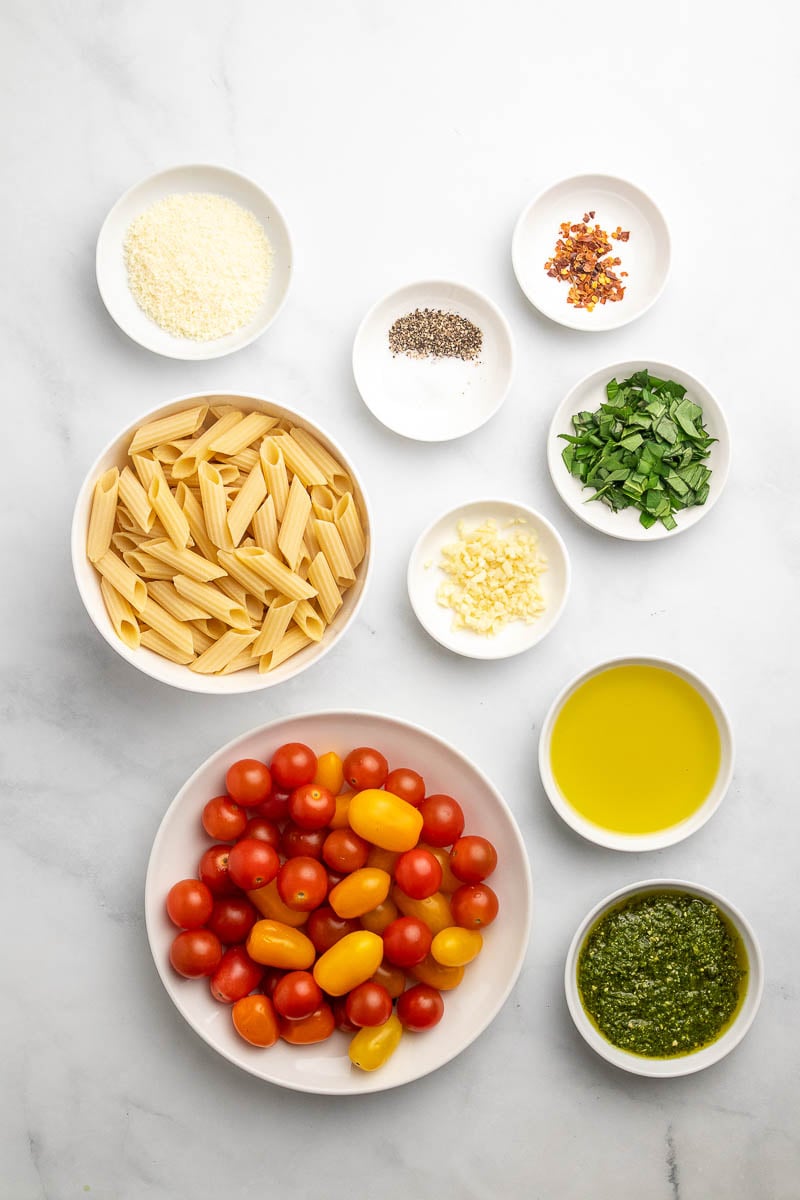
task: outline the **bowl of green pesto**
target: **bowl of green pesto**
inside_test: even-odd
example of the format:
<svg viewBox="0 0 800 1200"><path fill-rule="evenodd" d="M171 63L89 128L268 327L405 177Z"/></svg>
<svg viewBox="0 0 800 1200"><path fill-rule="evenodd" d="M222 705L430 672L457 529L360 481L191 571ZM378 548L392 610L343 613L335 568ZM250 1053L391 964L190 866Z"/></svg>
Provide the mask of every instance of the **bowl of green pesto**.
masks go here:
<svg viewBox="0 0 800 1200"><path fill-rule="evenodd" d="M631 884L606 897L587 914L572 939L565 967L565 988L568 1007L576 1027L590 1046L609 1062L634 1074L656 1077L671 1077L695 1073L722 1059L741 1041L755 1018L763 988L763 963L756 935L743 915L727 899L701 885L678 880L656 879Z"/></svg>

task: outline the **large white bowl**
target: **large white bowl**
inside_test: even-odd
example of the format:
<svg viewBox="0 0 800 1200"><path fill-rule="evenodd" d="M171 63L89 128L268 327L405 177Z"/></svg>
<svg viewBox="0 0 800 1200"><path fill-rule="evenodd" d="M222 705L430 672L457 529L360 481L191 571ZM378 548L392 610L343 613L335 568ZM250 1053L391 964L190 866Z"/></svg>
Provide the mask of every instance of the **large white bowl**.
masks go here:
<svg viewBox="0 0 800 1200"><path fill-rule="evenodd" d="M687 668L667 659L651 656L626 656L608 660L592 667L572 679L555 698L547 714L540 734L538 757L540 775L546 793L555 810L570 827L586 839L598 845L617 850L639 852L660 849L683 840L703 826L718 808L730 784L734 765L734 741L731 723L718 696L707 683ZM551 742L554 725L566 701L587 680L609 669L623 666L650 666L670 671L690 684L708 705L716 723L720 739L720 764L714 784L706 799L697 810L684 820L662 830L640 834L627 834L607 829L588 820L566 800L556 782L551 765Z"/></svg>
<svg viewBox="0 0 800 1200"><path fill-rule="evenodd" d="M325 655L336 643L355 618L361 605L372 568L371 520L366 494L355 466L339 445L317 425L294 410L261 396L236 392L216 392L184 395L161 407L142 414L104 448L88 472L78 494L73 515L71 538L72 565L78 589L89 616L108 644L130 664L159 681L188 691L222 695L244 693L271 687L295 676ZM308 646L269 673L260 674L254 669L221 676L196 674L183 665L172 663L144 647L130 649L117 636L107 615L100 588L100 577L85 555L86 535L94 485L100 475L113 466L123 467L127 460L127 449L134 431L143 423L163 417L195 404L208 402L231 403L250 411L263 411L289 420L313 434L343 465L353 480L354 493L366 534L367 546L365 557L359 567L356 583L344 594L344 603L320 642Z"/></svg>
<svg viewBox="0 0 800 1200"><path fill-rule="evenodd" d="M697 1072L719 1061L738 1045L752 1024L758 1009L763 991L764 973L761 951L754 931L742 913L720 894L702 885L675 879L650 879L622 887L599 902L586 916L578 927L568 950L565 967L565 989L568 1008L578 1030L587 1043L600 1055L615 1066L637 1075L660 1078L682 1076ZM649 1058L620 1049L605 1038L586 1013L580 998L577 980L577 968L580 951L591 928L604 913L630 896L651 892L675 892L692 894L713 902L739 935L746 954L748 973L744 998L728 1029L715 1041L703 1048L688 1055L666 1058Z"/></svg>
<svg viewBox="0 0 800 1200"><path fill-rule="evenodd" d="M295 1090L328 1094L356 1094L384 1090L412 1081L445 1064L477 1038L498 1013L518 977L529 940L532 894L529 864L521 834L507 805L483 773L455 748L420 727L386 716L355 711L334 711L283 718L241 736L214 753L186 783L167 810L155 838L148 867L145 894L146 926L155 964L171 999L191 1027L214 1049L237 1066L262 1079ZM348 1037L337 1032L325 1043L297 1048L281 1042L266 1051L249 1046L234 1032L229 1008L213 1000L206 982L185 980L173 972L167 959L176 931L165 914L165 896L175 881L194 875L200 856L209 843L201 830L200 815L205 801L224 790L225 772L232 762L246 756L268 761L277 747L288 740L304 742L320 753L333 749L341 754L358 745L373 745L386 755L391 766L409 765L423 773L429 793L445 792L458 798L464 809L467 830L490 838L498 850L498 867L489 882L501 901L499 916L485 935L483 951L458 988L444 994L445 1014L437 1028L422 1034L406 1033L390 1062L372 1074L352 1068L347 1057Z"/></svg>

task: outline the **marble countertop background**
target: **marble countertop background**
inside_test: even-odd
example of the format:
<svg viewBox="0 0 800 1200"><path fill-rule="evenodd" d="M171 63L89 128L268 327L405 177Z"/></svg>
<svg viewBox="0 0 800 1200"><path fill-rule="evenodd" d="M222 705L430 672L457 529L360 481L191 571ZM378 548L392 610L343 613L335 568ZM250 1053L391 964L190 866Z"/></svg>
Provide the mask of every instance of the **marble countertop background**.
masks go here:
<svg viewBox="0 0 800 1200"><path fill-rule="evenodd" d="M452 1200L795 1200L800 1194L798 1127L798 616L796 212L798 207L796 50L787 5L771 0L751 9L697 4L524 5L505 0L194 3L7 0L0 16L3 172L3 556L3 796L0 819L3 938L1 1200L171 1200L259 1196ZM281 1092L236 1071L194 1036L173 1008L150 961L142 914L144 872L152 839L169 800L202 759L231 736L281 714L344 706L378 709L420 722L467 751L504 792L522 827L533 865L537 909L528 959L514 994L487 1033L444 1070L393 1093L344 1102ZM319 667L266 694L216 699L174 692L134 672L99 639L81 607L70 572L67 533L75 492L98 448L139 413L184 392L211 387L266 391L330 427L362 467L379 528L376 575L357 625ZM562 959L574 927L591 904L618 885L661 873L709 883L744 908L762 938L768 974L761 1015L740 1049L701 1076L660 1082L629 1077L602 1062L578 1038L563 1004ZM286 309L264 339L226 360L191 365L157 358L128 341L107 316L94 285L94 244L102 218L124 188L159 168L190 161L219 161L255 176L283 207L296 243L296 273ZM709 679L730 709L739 748L734 783L718 815L688 842L659 853L627 856L594 848L570 833L547 804L536 771L536 733L555 691L584 665L630 651L675 656ZM584 528L558 501L545 470L544 436L553 408L576 379L601 365L640 356L676 362L705 379L726 407L735 445L728 492L705 522L684 537L653 545L620 544ZM405 560L421 527L453 501L502 492L539 508L559 526L573 558L573 596L557 631L532 653L486 665L447 654L418 627L405 598ZM393 437L368 414L353 385L349 352L359 317L387 289L422 276L453 277L486 290L510 318L519 351L516 384L501 413L484 429L457 443L424 446ZM660 302L638 323L595 338L554 326L530 309L511 275L510 236L517 214L538 189L569 173L600 169L634 178L664 205L674 236L673 276Z"/></svg>

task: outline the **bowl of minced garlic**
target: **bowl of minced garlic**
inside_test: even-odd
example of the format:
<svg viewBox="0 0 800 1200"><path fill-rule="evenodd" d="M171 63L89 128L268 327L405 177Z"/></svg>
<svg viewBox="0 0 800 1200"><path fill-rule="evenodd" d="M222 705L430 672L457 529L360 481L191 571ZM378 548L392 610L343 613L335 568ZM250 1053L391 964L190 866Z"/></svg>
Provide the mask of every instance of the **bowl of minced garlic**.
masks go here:
<svg viewBox="0 0 800 1200"><path fill-rule="evenodd" d="M174 358L203 359L222 356L248 344L265 331L277 315L287 294L291 272L291 243L285 221L276 205L255 183L233 171L213 166L176 167L147 179L123 195L106 218L97 243L97 275L99 290L111 316L131 338L154 352Z"/></svg>

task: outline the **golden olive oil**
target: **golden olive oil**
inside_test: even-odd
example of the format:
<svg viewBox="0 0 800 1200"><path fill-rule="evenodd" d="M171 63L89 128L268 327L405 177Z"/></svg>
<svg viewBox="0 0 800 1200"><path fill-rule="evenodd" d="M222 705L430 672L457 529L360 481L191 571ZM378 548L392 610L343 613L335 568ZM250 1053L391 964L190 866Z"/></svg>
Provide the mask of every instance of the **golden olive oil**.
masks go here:
<svg viewBox="0 0 800 1200"><path fill-rule="evenodd" d="M552 773L563 797L582 817L610 831L628 834L644 834L662 830L689 818L707 799L719 771L721 752L719 729L708 704L691 684L667 669L649 666L619 666L602 671L579 686L565 702L554 723L550 748Z"/></svg>

